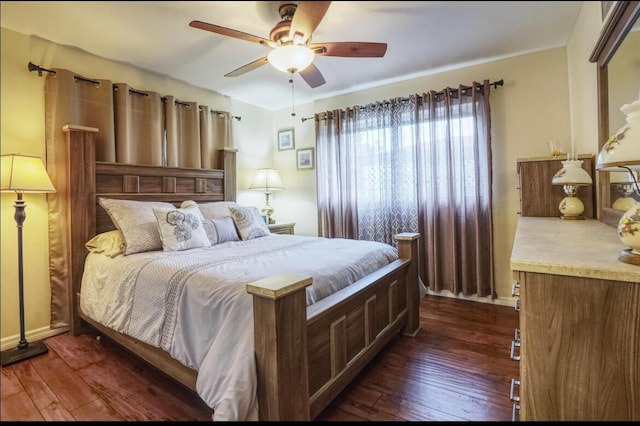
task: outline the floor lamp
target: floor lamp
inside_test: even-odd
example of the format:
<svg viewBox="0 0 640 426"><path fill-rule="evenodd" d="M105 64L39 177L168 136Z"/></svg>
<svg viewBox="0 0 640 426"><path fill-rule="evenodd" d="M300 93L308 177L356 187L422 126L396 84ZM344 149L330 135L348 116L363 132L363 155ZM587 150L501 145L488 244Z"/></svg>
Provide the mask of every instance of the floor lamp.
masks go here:
<svg viewBox="0 0 640 426"><path fill-rule="evenodd" d="M26 205L22 197L22 193L43 193L56 192L53 186L42 161L39 157L15 154L0 155L1 192L14 192L18 195L14 205L15 209L14 217L17 225L18 237L18 272L20 327L20 340L17 347L2 351L0 355L2 366L6 366L46 353L48 349L42 340L30 344L25 336L23 274L23 262L22 229L26 216L25 209Z"/></svg>

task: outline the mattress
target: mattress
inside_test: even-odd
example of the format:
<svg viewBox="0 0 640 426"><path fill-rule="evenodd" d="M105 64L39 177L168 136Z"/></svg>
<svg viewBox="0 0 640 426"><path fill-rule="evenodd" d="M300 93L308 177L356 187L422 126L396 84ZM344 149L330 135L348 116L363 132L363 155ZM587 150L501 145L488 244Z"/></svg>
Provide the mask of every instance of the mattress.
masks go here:
<svg viewBox="0 0 640 426"><path fill-rule="evenodd" d="M112 258L92 252L87 256L81 289L80 304L82 311L92 319L108 327L166 351L175 359L198 372L196 387L198 394L213 409L213 420L257 420L256 377L254 353L252 296L246 292L245 284L279 273L294 273L313 277L313 284L306 288L306 301L309 306L397 259L398 255L396 248L377 242L274 234L249 240L228 242L208 247L175 252L153 251Z"/></svg>

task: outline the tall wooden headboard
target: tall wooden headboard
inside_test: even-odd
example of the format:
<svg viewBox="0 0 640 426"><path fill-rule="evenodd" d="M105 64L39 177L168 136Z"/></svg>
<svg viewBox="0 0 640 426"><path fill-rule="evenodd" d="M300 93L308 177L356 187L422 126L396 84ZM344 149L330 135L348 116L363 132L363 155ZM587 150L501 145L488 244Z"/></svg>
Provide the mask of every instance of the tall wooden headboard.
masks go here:
<svg viewBox="0 0 640 426"><path fill-rule="evenodd" d="M95 136L99 129L87 127L68 125L64 127L68 152L67 160L68 196L68 208L71 227L69 231L70 249L70 271L71 289L69 293L70 329L75 334L80 333L80 323L78 315L78 300L84 264L87 253L85 243L98 233L116 229L107 213L98 203L99 197L145 201L163 201L172 203L177 206L184 200L193 200L199 203L217 201L235 201L236 170L235 163L236 150L227 148L221 151L219 169L197 169L95 162Z"/></svg>

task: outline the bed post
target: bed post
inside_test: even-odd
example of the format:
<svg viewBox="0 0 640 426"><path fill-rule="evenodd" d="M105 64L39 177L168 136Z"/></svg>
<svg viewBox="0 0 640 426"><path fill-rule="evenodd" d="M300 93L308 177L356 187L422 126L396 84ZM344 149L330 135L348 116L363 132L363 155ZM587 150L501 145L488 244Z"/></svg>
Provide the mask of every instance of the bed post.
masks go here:
<svg viewBox="0 0 640 426"><path fill-rule="evenodd" d="M400 259L410 259L411 261L409 269L406 276L406 288L407 310L408 315L406 324L403 330L403 335L415 336L418 332L420 328L419 319L419 311L420 297L418 275L418 263L419 259L418 252L418 241L420 237L420 233L401 233L394 236L396 241Z"/></svg>
<svg viewBox="0 0 640 426"><path fill-rule="evenodd" d="M95 183L95 136L99 129L95 128L66 124L62 129L66 133L67 153L67 201L69 224L68 236L69 240L69 274L70 286L68 291L69 317L70 332L75 336L81 333L81 323L78 313L78 300L85 258L87 254L85 244L95 233L95 210L96 206L95 197L96 190Z"/></svg>
<svg viewBox="0 0 640 426"><path fill-rule="evenodd" d="M219 161L218 168L224 170L224 201L236 201L236 154L238 150L235 148L225 148L219 151Z"/></svg>
<svg viewBox="0 0 640 426"><path fill-rule="evenodd" d="M312 283L312 278L289 273L272 276L246 285L247 292L253 295L254 336L256 359L259 417L261 421L273 421L310 420L308 364L307 353L307 332L306 287Z"/></svg>

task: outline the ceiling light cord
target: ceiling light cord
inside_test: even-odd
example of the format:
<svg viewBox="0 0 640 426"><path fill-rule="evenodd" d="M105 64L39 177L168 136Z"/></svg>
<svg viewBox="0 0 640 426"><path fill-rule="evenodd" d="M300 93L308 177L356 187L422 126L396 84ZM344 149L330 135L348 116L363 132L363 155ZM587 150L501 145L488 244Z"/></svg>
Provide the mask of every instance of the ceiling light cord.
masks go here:
<svg viewBox="0 0 640 426"><path fill-rule="evenodd" d="M295 111L294 91L293 78L293 72L291 72L289 80L289 82L291 85L292 103L292 109L291 116L294 117L296 116Z"/></svg>

